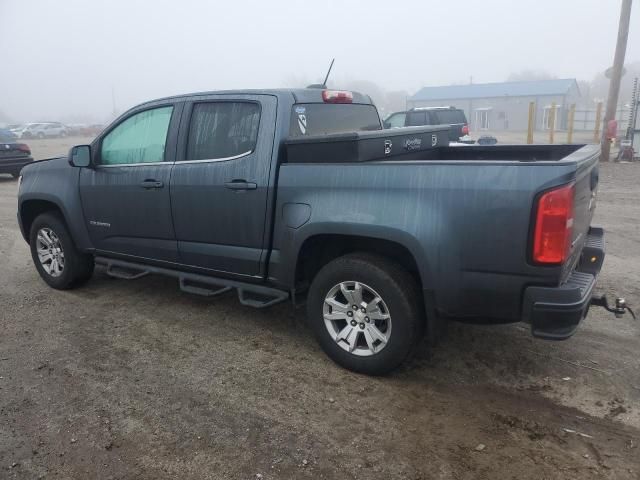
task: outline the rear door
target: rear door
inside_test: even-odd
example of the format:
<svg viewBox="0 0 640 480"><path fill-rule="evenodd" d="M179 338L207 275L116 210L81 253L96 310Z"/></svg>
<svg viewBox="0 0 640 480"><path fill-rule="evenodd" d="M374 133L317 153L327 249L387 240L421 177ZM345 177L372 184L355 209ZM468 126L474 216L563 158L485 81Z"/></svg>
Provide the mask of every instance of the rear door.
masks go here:
<svg viewBox="0 0 640 480"><path fill-rule="evenodd" d="M209 95L188 103L180 135L177 160L171 177L171 201L175 231L181 263L188 265L231 274L254 276L259 274L261 259L265 245L265 226L267 211L267 198L276 119L277 98L269 95Z"/></svg>
<svg viewBox="0 0 640 480"><path fill-rule="evenodd" d="M83 210L89 233L95 248L104 252L161 261L177 262L177 246L171 216L171 206L169 190L171 171L175 157L175 149L181 104L166 103L148 106L133 112L114 126L92 144L94 159L94 168L80 168L80 192Z"/></svg>

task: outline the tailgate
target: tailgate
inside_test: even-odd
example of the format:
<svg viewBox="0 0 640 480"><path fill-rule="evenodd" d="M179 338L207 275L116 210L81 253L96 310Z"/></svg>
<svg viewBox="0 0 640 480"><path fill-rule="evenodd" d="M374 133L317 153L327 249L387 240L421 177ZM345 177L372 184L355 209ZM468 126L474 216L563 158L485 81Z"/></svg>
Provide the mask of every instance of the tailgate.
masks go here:
<svg viewBox="0 0 640 480"><path fill-rule="evenodd" d="M595 209L599 176L598 162L600 153L598 148L587 148L588 156L580 149L566 159L582 153L582 157L577 163L575 185L573 226L572 245L569 259L566 263L566 268L563 272L562 279L566 279L577 263L584 247Z"/></svg>

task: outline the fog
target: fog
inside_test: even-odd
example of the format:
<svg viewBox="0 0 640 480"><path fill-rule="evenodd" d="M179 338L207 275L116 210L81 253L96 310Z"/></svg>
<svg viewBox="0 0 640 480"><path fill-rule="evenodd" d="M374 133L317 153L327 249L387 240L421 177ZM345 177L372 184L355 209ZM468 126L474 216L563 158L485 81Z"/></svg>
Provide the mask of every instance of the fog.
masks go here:
<svg viewBox="0 0 640 480"><path fill-rule="evenodd" d="M404 91L412 93L422 86L456 83L502 81L523 70L544 72L554 76L590 80L612 64L620 6L620 1L584 0L559 0L409 1L282 1L112 0L100 2L83 0L0 0L0 117L0 121L55 120L102 121L111 117L114 109L119 112L142 101L171 94L220 89L302 86L322 79L332 56L336 59L330 83L336 87L356 81L371 82L386 91ZM626 62L640 61L640 5L633 10Z"/></svg>

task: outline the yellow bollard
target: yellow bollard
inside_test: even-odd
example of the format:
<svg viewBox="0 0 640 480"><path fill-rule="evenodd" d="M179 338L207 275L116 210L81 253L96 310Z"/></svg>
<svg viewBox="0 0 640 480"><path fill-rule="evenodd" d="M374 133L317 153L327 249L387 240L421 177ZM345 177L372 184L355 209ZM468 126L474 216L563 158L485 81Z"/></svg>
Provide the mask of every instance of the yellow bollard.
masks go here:
<svg viewBox="0 0 640 480"><path fill-rule="evenodd" d="M568 127L567 138L567 144L571 144L573 139L574 125L574 121L576 105L572 104L569 111L568 118L568 124L567 129Z"/></svg>
<svg viewBox="0 0 640 480"><path fill-rule="evenodd" d="M549 114L549 143L553 145L554 141L555 119L557 106L555 102L552 102L551 108Z"/></svg>
<svg viewBox="0 0 640 480"><path fill-rule="evenodd" d="M527 144L532 144L533 142L534 121L535 115L535 102L530 102L529 104L528 123L527 140Z"/></svg>
<svg viewBox="0 0 640 480"><path fill-rule="evenodd" d="M600 143L600 132L601 118L603 103L598 101L597 105L596 114L595 124L594 135L593 139L594 143Z"/></svg>

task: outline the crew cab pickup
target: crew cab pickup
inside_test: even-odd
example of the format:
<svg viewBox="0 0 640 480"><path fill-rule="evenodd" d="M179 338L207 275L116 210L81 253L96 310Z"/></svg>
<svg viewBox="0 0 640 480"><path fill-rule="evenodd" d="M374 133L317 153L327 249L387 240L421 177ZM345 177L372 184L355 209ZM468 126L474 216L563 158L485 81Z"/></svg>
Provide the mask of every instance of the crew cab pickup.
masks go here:
<svg viewBox="0 0 640 480"><path fill-rule="evenodd" d="M553 145L449 147L446 125L383 129L375 107L367 96L353 92L311 89L228 91L170 97L145 103L126 112L89 144L73 147L68 157L30 163L22 170L17 218L39 274L53 289L75 288L90 279L96 262L104 266L107 274L130 280L150 273L176 277L183 291L210 296L234 290L244 306L263 307L287 300L305 300L310 328L327 354L340 365L362 373L383 374L402 364L424 336L435 341L441 325L450 319L529 323L534 336L552 339L569 338L587 312L604 255L603 230L590 226L596 200L599 148L595 145Z"/></svg>

